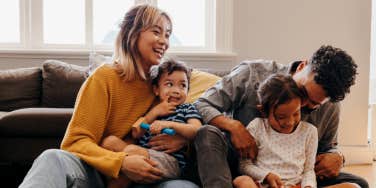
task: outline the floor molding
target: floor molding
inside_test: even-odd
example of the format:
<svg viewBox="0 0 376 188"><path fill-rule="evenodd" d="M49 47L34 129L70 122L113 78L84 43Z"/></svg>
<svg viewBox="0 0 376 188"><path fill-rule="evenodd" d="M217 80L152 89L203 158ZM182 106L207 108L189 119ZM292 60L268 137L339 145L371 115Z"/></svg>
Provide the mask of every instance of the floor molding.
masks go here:
<svg viewBox="0 0 376 188"><path fill-rule="evenodd" d="M346 161L346 165L363 164L372 164L373 160L373 152L372 148L366 145L364 146L341 146L339 147L341 152L344 154Z"/></svg>

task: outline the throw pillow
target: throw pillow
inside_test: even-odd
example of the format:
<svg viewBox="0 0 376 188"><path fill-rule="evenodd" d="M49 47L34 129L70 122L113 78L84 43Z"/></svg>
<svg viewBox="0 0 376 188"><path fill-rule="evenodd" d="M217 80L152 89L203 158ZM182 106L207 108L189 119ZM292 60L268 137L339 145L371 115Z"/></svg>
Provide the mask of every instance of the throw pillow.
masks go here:
<svg viewBox="0 0 376 188"><path fill-rule="evenodd" d="M215 75L205 72L197 70L194 69L192 72L190 82L190 90L189 90L186 102L188 103L192 103L198 99L206 90L214 85L217 81L221 79L221 78Z"/></svg>
<svg viewBox="0 0 376 188"><path fill-rule="evenodd" d="M107 56L93 52L89 54L89 63L88 74L92 74L95 70L97 68L103 64L108 63L112 63L113 61L111 56Z"/></svg>
<svg viewBox="0 0 376 188"><path fill-rule="evenodd" d="M4 70L0 70L0 111L12 111L16 109L22 108L35 107L40 104L40 94L42 81L41 72L41 68L18 68L20 69Z"/></svg>
<svg viewBox="0 0 376 188"><path fill-rule="evenodd" d="M87 77L87 67L80 66L66 63L61 61L55 60L48 60L43 63L42 75L43 77L42 104L43 107L68 108L74 107L75 100L78 92L82 84Z"/></svg>

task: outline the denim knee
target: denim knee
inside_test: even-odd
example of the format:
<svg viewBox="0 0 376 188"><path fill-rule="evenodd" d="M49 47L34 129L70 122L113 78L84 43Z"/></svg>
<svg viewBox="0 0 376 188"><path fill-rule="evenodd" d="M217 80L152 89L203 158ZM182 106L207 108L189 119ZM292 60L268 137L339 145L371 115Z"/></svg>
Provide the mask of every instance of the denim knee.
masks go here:
<svg viewBox="0 0 376 188"><path fill-rule="evenodd" d="M170 181L166 181L161 183L156 187L159 188L177 188L175 187L184 188L200 188L197 185L189 181L185 180L168 180Z"/></svg>
<svg viewBox="0 0 376 188"><path fill-rule="evenodd" d="M219 145L226 146L227 148L225 138L221 130L216 127L209 125L204 125L198 130L195 138L194 141L196 148L198 147L196 146L205 147L210 147L214 145L218 146Z"/></svg>
<svg viewBox="0 0 376 188"><path fill-rule="evenodd" d="M132 188L146 188L150 187L161 188L177 188L175 187L184 188L199 188L197 185L189 181L185 180L181 180L177 179L178 180L168 180L160 183L152 184L137 184L132 186Z"/></svg>
<svg viewBox="0 0 376 188"><path fill-rule="evenodd" d="M56 149L48 149L44 151L35 159L38 160L47 160L45 159L51 160L57 162L59 159L60 154L61 156L62 150Z"/></svg>

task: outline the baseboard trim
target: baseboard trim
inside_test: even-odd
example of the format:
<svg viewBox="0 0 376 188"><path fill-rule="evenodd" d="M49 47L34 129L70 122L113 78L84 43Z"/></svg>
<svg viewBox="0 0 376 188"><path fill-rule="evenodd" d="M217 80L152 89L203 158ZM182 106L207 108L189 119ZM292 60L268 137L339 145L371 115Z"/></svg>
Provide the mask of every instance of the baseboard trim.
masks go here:
<svg viewBox="0 0 376 188"><path fill-rule="evenodd" d="M373 152L372 148L366 145L364 146L341 146L339 147L341 152L344 154L346 161L345 165L364 164L372 164L373 160Z"/></svg>

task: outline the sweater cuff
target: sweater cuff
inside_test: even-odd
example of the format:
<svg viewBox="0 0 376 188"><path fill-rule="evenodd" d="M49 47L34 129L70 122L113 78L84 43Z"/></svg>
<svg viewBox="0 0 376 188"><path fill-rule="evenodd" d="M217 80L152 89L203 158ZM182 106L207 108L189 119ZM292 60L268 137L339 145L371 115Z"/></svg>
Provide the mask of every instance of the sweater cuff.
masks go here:
<svg viewBox="0 0 376 188"><path fill-rule="evenodd" d="M114 172L114 174L110 174L110 177L118 178L120 173L121 173L123 162L123 161L128 154L124 152L117 152L115 153L119 153L120 163L121 164L116 165L115 169L117 169Z"/></svg>
<svg viewBox="0 0 376 188"><path fill-rule="evenodd" d="M309 186L313 188L317 187L316 182L316 180L303 180L301 184L301 187L303 188L307 186Z"/></svg>
<svg viewBox="0 0 376 188"><path fill-rule="evenodd" d="M140 117L132 126L132 128L138 128L136 129L140 128L141 123L145 122L145 118L144 117Z"/></svg>
<svg viewBox="0 0 376 188"><path fill-rule="evenodd" d="M268 171L262 171L258 173L256 179L260 182L258 183L263 183L265 180L267 176L270 172Z"/></svg>

